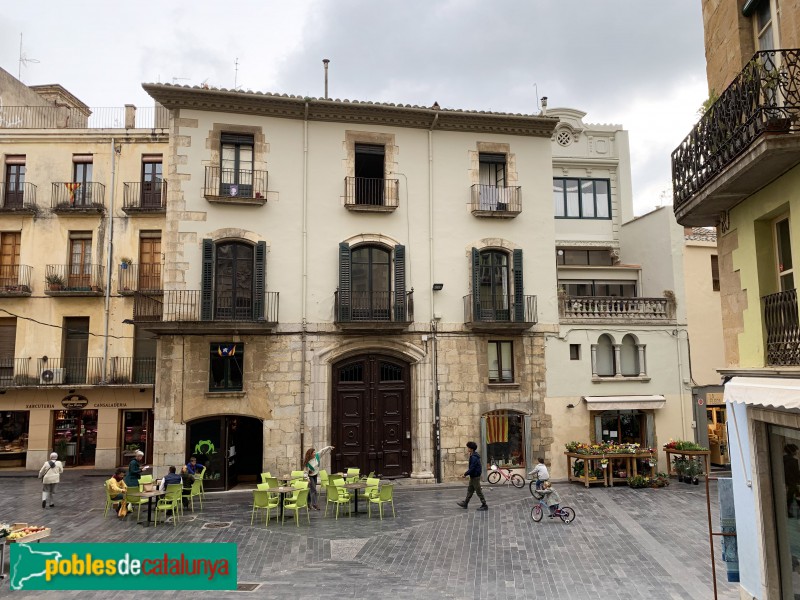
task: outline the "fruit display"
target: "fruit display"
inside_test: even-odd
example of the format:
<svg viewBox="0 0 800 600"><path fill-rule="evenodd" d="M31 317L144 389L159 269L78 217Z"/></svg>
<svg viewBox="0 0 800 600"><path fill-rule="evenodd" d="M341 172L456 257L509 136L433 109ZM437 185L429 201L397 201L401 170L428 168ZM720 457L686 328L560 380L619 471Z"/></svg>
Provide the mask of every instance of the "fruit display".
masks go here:
<svg viewBox="0 0 800 600"><path fill-rule="evenodd" d="M18 541L23 539L27 537L44 531L48 531L48 528L39 526L26 526L21 528L15 529L9 533L6 537L7 541Z"/></svg>

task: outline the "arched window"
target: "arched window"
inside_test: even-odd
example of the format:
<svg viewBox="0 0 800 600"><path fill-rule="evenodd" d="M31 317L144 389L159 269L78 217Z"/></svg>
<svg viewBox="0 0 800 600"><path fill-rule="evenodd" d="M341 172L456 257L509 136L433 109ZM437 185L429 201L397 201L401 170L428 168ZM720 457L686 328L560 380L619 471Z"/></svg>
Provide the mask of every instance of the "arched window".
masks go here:
<svg viewBox="0 0 800 600"><path fill-rule="evenodd" d="M204 239L203 245L202 293L201 312L201 320L240 320L245 321L260 320L264 318L264 299L266 242L260 242L255 245L240 241L222 241L216 244L210 239Z"/></svg>
<svg viewBox="0 0 800 600"><path fill-rule="evenodd" d="M620 354L621 372L622 376L634 377L638 376L641 372L640 368L639 353L636 339L632 334L628 334L623 337Z"/></svg>
<svg viewBox="0 0 800 600"><path fill-rule="evenodd" d="M392 248L378 244L365 244L354 247L343 241L339 247L339 288L337 292L337 322L344 323L358 321L392 321L405 322L410 321L410 301L407 297L405 289L405 247L398 244Z"/></svg>
<svg viewBox="0 0 800 600"><path fill-rule="evenodd" d="M615 373L614 348L614 343L609 335L604 334L599 337L596 347L595 374L601 377L613 377Z"/></svg>
<svg viewBox="0 0 800 600"><path fill-rule="evenodd" d="M526 420L524 414L516 411L504 410L497 410L486 413L483 418L485 431L486 461L487 465L495 464L505 468L526 468L526 458L527 438L525 424Z"/></svg>

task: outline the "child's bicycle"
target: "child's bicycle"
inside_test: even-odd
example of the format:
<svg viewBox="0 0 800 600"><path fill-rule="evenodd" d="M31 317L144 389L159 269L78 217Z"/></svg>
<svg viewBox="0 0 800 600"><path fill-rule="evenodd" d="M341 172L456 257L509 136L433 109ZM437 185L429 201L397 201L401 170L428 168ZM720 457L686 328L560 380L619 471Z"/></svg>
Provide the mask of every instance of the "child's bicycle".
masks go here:
<svg viewBox="0 0 800 600"><path fill-rule="evenodd" d="M549 518L559 518L566 524L570 524L576 517L575 511L570 507L565 506L557 509L555 511ZM544 508L549 508L542 502L543 495L539 493L533 493L534 497L538 500L531 510L531 518L536 522L540 522L544 515Z"/></svg>
<svg viewBox="0 0 800 600"><path fill-rule="evenodd" d="M499 468L495 465L491 465L490 470L491 471L488 476L488 482L491 484L495 484L501 481L501 477L505 479L504 483L509 483L509 482L517 488L521 488L525 486L524 479L519 474L509 472L511 470Z"/></svg>

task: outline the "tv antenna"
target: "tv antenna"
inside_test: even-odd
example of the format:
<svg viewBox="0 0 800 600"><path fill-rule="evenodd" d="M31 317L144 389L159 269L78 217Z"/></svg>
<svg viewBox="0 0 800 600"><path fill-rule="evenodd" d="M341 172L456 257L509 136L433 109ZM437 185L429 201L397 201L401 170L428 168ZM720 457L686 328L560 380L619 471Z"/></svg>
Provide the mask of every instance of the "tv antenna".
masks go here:
<svg viewBox="0 0 800 600"><path fill-rule="evenodd" d="M237 90L238 88L238 63L239 65L238 57L236 57L235 60L235 69L234 88L232 89Z"/></svg>
<svg viewBox="0 0 800 600"><path fill-rule="evenodd" d="M27 57L23 51L23 42L22 44L23 35L24 34L20 33L20 40L19 59L18 78L21 82L21 70L23 65L26 66L30 63L38 64L40 61L36 59Z"/></svg>

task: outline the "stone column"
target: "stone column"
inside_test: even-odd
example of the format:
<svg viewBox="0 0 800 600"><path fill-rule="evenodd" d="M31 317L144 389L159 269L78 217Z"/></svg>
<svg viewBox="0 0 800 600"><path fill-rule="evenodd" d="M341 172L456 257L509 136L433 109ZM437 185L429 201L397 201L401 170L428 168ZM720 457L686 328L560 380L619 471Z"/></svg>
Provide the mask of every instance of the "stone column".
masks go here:
<svg viewBox="0 0 800 600"><path fill-rule="evenodd" d="M597 353L598 349L596 344L591 344L591 360L592 378L598 378L597 369Z"/></svg>
<svg viewBox="0 0 800 600"><path fill-rule="evenodd" d="M622 377L621 364L621 344L613 344L614 352L614 377Z"/></svg>
<svg viewBox="0 0 800 600"><path fill-rule="evenodd" d="M638 354L639 362L639 377L645 377L647 372L646 368L645 359L645 345L641 344L637 344L636 346Z"/></svg>
<svg viewBox="0 0 800 600"><path fill-rule="evenodd" d="M136 126L135 122L136 110L136 106L131 104L125 104L125 129L132 129Z"/></svg>

